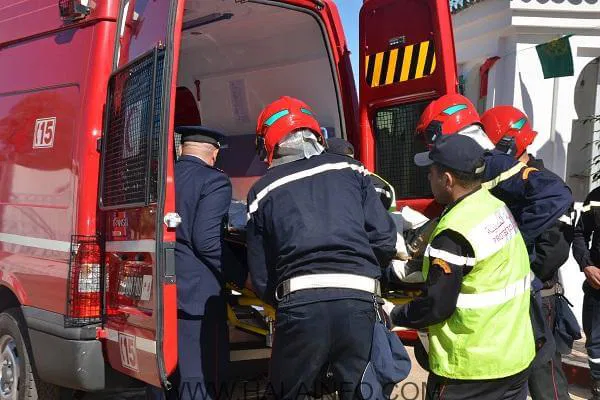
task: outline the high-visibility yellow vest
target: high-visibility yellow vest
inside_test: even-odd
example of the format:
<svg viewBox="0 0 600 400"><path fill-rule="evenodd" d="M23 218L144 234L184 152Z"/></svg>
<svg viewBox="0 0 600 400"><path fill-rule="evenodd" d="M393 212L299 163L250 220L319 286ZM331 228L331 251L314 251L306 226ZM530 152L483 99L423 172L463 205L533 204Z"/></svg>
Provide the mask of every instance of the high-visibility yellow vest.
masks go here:
<svg viewBox="0 0 600 400"><path fill-rule="evenodd" d="M426 278L429 271L429 259L438 257L459 264L472 265L472 269L463 279L455 312L444 322L429 327L429 360L431 371L440 376L465 380L502 378L519 373L529 366L535 355L534 339L529 311L530 303L530 267L526 247L512 215L504 203L482 188L466 197L444 215L431 236L423 267L423 273ZM474 251L475 258L452 255L430 246L434 238L448 228L459 233L469 242Z"/></svg>

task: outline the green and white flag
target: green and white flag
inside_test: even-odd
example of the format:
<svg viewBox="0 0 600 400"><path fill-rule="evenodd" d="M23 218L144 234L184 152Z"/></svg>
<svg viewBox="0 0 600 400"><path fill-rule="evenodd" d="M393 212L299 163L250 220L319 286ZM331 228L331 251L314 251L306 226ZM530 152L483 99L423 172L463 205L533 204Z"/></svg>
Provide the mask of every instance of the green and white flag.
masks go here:
<svg viewBox="0 0 600 400"><path fill-rule="evenodd" d="M561 38L545 43L536 46L536 50L540 61L545 79L568 76L572 76L574 75L572 54L569 39L573 35L568 35Z"/></svg>

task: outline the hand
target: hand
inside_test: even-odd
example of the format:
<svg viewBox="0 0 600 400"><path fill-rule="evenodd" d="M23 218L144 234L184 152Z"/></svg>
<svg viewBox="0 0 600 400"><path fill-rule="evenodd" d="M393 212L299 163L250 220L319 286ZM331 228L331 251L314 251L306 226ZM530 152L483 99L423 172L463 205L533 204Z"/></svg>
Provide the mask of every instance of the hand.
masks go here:
<svg viewBox="0 0 600 400"><path fill-rule="evenodd" d="M595 289L600 289L600 268L599 268L595 266L586 266L583 271L586 277L587 283Z"/></svg>
<svg viewBox="0 0 600 400"><path fill-rule="evenodd" d="M399 233L397 233L396 252L396 256L395 256L397 259L405 261L409 259L409 255L403 235Z"/></svg>
<svg viewBox="0 0 600 400"><path fill-rule="evenodd" d="M391 313L395 307L395 304L385 299L383 299L384 303L382 306L382 307L384 311L388 316L391 316L391 314ZM391 317L390 318L391 321Z"/></svg>
<svg viewBox="0 0 600 400"><path fill-rule="evenodd" d="M407 275L406 266L407 268L407 263L408 262L394 259L391 262L390 267L391 267L394 274L399 280L403 280Z"/></svg>
<svg viewBox="0 0 600 400"><path fill-rule="evenodd" d="M250 276L248 276L245 283L244 287L250 290L250 291L255 292L255 290L251 280Z"/></svg>

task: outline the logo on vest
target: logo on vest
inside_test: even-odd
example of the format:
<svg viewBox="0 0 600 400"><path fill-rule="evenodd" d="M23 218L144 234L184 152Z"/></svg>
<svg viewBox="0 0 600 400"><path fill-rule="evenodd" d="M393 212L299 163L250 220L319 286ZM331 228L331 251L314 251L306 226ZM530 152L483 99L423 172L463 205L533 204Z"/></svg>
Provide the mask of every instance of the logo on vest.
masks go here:
<svg viewBox="0 0 600 400"><path fill-rule="evenodd" d="M512 215L508 209L504 207L488 217L468 235L478 246L481 252L478 258L482 259L493 254L498 251L512 239L516 235L517 231L516 224Z"/></svg>

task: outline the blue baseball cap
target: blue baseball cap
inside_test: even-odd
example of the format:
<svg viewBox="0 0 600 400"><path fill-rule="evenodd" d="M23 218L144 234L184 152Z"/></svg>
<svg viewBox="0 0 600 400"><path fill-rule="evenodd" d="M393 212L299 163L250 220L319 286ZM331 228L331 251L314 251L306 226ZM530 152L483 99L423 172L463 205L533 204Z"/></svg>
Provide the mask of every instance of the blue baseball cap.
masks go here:
<svg viewBox="0 0 600 400"><path fill-rule="evenodd" d="M461 134L454 134L452 135L442 135L434 142L430 151L416 154L414 157L414 161L417 166L424 167L437 163L453 170L468 173L481 174L484 170L484 166L481 165L481 159L483 158L485 150L472 138Z"/></svg>

